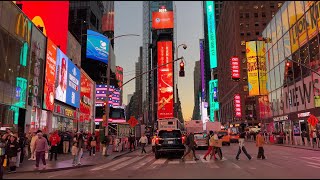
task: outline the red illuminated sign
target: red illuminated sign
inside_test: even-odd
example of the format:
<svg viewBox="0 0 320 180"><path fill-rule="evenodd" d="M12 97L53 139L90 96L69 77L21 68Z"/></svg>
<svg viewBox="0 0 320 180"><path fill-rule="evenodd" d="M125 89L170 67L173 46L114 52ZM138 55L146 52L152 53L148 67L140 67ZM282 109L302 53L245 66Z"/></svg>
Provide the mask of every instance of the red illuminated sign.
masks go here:
<svg viewBox="0 0 320 180"><path fill-rule="evenodd" d="M89 121L91 117L92 99L92 93L94 86L94 82L90 79L87 76L84 71L81 70L81 79L80 98L80 113L81 111L80 119L81 121L85 120Z"/></svg>
<svg viewBox="0 0 320 180"><path fill-rule="evenodd" d="M67 55L67 50L68 28L69 2L70 1L21 1L18 3L22 4L22 10L32 21L35 25L42 29L43 29L43 33L53 41L53 43L60 47L61 50Z"/></svg>
<svg viewBox="0 0 320 180"><path fill-rule="evenodd" d="M174 20L173 11L167 11L165 12L152 12L152 29L169 29L174 27Z"/></svg>
<svg viewBox="0 0 320 180"><path fill-rule="evenodd" d="M231 75L233 80L239 80L240 78L240 62L238 57L234 56L233 58L232 56L230 60L231 64L231 73L232 73Z"/></svg>
<svg viewBox="0 0 320 180"><path fill-rule="evenodd" d="M235 94L234 97L234 105L235 113L235 117L242 117L241 108L241 99L240 94Z"/></svg>
<svg viewBox="0 0 320 180"><path fill-rule="evenodd" d="M168 62L172 62L172 41L160 41L157 43L158 63L158 113L158 117L159 119L164 118L172 118L173 116L173 72L172 63ZM165 65L163 65L167 63L169 63L169 64Z"/></svg>

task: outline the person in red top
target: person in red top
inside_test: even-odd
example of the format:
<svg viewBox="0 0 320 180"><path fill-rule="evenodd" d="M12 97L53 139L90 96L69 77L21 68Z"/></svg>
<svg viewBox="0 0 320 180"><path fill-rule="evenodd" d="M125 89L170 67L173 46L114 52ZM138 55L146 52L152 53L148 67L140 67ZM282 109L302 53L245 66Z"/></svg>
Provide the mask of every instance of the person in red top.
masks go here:
<svg viewBox="0 0 320 180"><path fill-rule="evenodd" d="M57 131L56 131L50 136L49 140L51 148L50 161L52 161L54 152L55 154L55 161L57 161L58 143L59 145L61 138L60 140L60 136L59 136Z"/></svg>

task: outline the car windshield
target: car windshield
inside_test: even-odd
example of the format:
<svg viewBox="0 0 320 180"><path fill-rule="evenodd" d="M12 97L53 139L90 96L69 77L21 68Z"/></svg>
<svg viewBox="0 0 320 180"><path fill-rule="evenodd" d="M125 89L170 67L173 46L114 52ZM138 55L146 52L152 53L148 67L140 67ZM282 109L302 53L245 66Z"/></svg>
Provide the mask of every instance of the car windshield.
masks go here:
<svg viewBox="0 0 320 180"><path fill-rule="evenodd" d="M181 131L177 130L172 130L174 131L160 131L159 133L159 137L164 138L177 138L181 137Z"/></svg>
<svg viewBox="0 0 320 180"><path fill-rule="evenodd" d="M196 134L194 135L195 139L204 139L204 135L202 134Z"/></svg>

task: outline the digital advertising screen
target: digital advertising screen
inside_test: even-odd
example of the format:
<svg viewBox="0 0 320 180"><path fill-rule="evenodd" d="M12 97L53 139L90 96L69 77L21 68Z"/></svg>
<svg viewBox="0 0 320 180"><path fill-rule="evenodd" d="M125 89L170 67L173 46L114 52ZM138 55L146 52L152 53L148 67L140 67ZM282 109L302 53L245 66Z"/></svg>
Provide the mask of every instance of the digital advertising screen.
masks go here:
<svg viewBox="0 0 320 180"><path fill-rule="evenodd" d="M81 70L81 79L80 96L81 100L80 101L80 112L89 116L91 115L91 111L92 103L93 100L91 94L92 96L92 92L94 89L94 82L90 79L88 77L83 70L82 72Z"/></svg>
<svg viewBox="0 0 320 180"><path fill-rule="evenodd" d="M174 27L174 16L173 11L167 11L165 12L152 12L152 29L169 29Z"/></svg>
<svg viewBox="0 0 320 180"><path fill-rule="evenodd" d="M46 64L45 67L45 75L44 92L43 109L49 110L52 111L54 110L55 87L56 71L56 65L57 51L57 47L48 37L47 44Z"/></svg>
<svg viewBox="0 0 320 180"><path fill-rule="evenodd" d="M173 68L172 63L168 62L172 62L172 41L159 41L158 43L157 41L158 55L158 108L158 117L159 119L164 118L172 118L173 116ZM165 65L163 65L167 63L169 63L169 64Z"/></svg>
<svg viewBox="0 0 320 180"><path fill-rule="evenodd" d="M105 36L97 32L91 30L87 30L87 42L86 57L95 60L100 61L107 64L108 63L109 53L109 39Z"/></svg>

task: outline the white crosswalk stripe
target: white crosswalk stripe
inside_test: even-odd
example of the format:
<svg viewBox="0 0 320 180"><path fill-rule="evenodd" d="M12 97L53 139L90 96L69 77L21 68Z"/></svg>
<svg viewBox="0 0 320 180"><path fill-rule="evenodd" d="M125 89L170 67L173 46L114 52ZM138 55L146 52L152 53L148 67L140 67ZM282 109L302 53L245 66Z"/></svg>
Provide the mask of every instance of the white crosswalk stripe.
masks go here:
<svg viewBox="0 0 320 180"><path fill-rule="evenodd" d="M95 171L99 170L104 169L117 164L132 158L133 157L124 157L120 159L119 159L103 165L92 169L89 171Z"/></svg>
<svg viewBox="0 0 320 180"><path fill-rule="evenodd" d="M119 164L111 168L110 171L114 171L122 168L137 161L138 161L144 157L139 156L137 157L136 157L132 159L130 159L130 160Z"/></svg>
<svg viewBox="0 0 320 180"><path fill-rule="evenodd" d="M186 164L193 164L197 163L197 162L193 160L194 161L185 161Z"/></svg>
<svg viewBox="0 0 320 180"><path fill-rule="evenodd" d="M172 160L174 161L169 161L168 164L180 164L180 161L178 160Z"/></svg>
<svg viewBox="0 0 320 180"><path fill-rule="evenodd" d="M154 169L165 163L167 160L168 159L159 159L155 161L148 167L146 168L148 169Z"/></svg>
<svg viewBox="0 0 320 180"><path fill-rule="evenodd" d="M232 163L233 164L235 168L240 169L240 166L236 165L238 164Z"/></svg>
<svg viewBox="0 0 320 180"><path fill-rule="evenodd" d="M152 156L153 157L148 157L146 158L142 161L138 163L133 166L132 166L128 169L132 170L136 170L144 166L148 163L152 161L153 159L154 161L154 157Z"/></svg>

